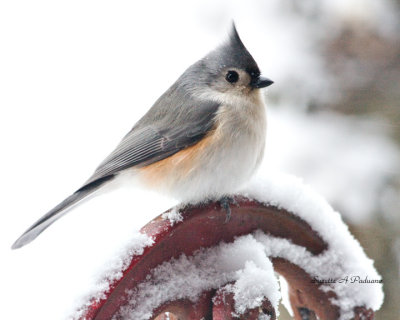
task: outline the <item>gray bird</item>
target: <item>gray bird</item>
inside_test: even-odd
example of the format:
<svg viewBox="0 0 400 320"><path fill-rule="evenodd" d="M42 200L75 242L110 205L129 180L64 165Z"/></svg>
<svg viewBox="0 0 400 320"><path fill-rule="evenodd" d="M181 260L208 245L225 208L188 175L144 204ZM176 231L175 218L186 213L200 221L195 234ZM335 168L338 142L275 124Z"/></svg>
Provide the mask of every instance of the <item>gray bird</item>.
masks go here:
<svg viewBox="0 0 400 320"><path fill-rule="evenodd" d="M265 106L260 89L272 85L272 81L261 76L257 64L240 39L234 24L228 40L188 68L168 90L161 96L144 116L139 120L111 154L99 165L91 177L76 191L42 217L15 241L11 248L20 248L33 240L50 225L87 197L100 189L118 176L127 175L143 186L163 193L185 202L197 202L206 199L220 199L223 206L230 214L228 196L249 180L261 162L264 153L266 126Z"/></svg>

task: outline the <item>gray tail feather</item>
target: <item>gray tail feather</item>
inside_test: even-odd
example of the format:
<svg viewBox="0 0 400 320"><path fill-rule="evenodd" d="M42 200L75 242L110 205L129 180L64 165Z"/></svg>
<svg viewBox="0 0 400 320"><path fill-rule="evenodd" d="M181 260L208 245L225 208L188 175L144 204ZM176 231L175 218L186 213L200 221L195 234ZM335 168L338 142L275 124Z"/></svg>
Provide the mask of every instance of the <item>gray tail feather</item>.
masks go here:
<svg viewBox="0 0 400 320"><path fill-rule="evenodd" d="M14 249L20 248L24 246L32 241L49 226L65 214L76 205L86 198L101 187L105 182L113 178L114 177L110 176L106 179L104 178L89 184L81 188L74 193L68 197L55 207L42 217L36 222L19 237L14 243L11 248Z"/></svg>

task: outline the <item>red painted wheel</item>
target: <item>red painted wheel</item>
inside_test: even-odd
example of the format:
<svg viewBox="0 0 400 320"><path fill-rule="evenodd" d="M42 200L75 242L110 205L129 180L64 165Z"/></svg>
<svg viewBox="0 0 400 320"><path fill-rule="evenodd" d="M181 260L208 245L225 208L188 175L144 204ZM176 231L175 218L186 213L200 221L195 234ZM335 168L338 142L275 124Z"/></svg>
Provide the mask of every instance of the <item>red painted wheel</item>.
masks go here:
<svg viewBox="0 0 400 320"><path fill-rule="evenodd" d="M323 253L328 247L319 234L310 227L306 222L290 212L252 200L242 197L236 197L237 206L232 206L232 216L229 222L225 224L225 212L220 206L218 202L212 202L199 206L189 206L179 211L183 220L171 224L170 221L159 216L143 227L141 231L154 239L154 243L145 249L142 255L132 257L129 266L124 270L121 278L110 285L110 289L103 294L103 298L98 301L93 301L85 308L80 319L106 320L114 318L119 319L118 315L120 310L129 303L133 292L138 289L139 284L146 280L154 268L163 263L184 254L190 257L197 249L212 247L222 242L232 242L236 237L249 234L257 230L276 237L289 240L293 244L303 247L313 255L317 256ZM296 319L326 319L338 319L340 315L340 309L330 299L336 296L332 291L326 292L320 290L320 284L313 282L311 276L300 267L281 257L272 257L274 270L284 276L289 284L290 299ZM203 292L198 302L182 299L166 302L161 305L154 305L152 319L166 319L165 312L171 312L170 319L258 319L260 314L267 314L271 319L275 319L275 312L269 300L265 298L260 307L247 311L239 318L233 318L232 313L234 306L233 295L225 292L223 287ZM373 319L374 315L372 310L360 306L354 309L354 319Z"/></svg>

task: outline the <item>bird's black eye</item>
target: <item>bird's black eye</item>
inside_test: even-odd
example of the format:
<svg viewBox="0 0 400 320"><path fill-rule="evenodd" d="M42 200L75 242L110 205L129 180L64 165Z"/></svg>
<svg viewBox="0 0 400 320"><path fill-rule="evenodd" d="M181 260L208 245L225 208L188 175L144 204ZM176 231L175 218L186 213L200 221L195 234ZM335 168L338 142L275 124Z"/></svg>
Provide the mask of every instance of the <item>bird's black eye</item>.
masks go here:
<svg viewBox="0 0 400 320"><path fill-rule="evenodd" d="M231 83L236 83L238 81L239 77L238 73L235 71L229 70L231 71L228 71L225 77L226 80Z"/></svg>

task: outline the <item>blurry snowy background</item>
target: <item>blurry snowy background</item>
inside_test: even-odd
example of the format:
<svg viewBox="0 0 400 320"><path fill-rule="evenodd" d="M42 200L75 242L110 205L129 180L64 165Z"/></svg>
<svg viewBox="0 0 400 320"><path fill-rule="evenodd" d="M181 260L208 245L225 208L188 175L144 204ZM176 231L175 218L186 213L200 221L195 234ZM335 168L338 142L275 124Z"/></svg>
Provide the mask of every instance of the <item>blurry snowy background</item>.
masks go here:
<svg viewBox="0 0 400 320"><path fill-rule="evenodd" d="M293 1L286 0L242 1L151 1L136 3L129 1L65 1L1 1L0 6L0 136L2 148L0 247L1 251L0 278L4 304L2 317L9 319L61 319L75 297L84 286L92 267L101 262L103 257L112 252L113 245L125 237L132 225L139 227L173 203L169 199L149 200L149 195L137 196L124 189L88 203L61 220L29 246L16 252L9 249L13 241L32 223L81 184L139 118L186 68L224 40L233 18L243 41L258 63L264 75L276 81L267 91L268 115L268 136L266 158L261 170L280 170L299 176L325 197L339 211L384 278L385 304L376 319L396 319L400 311L399 273L400 249L400 27L399 0Z"/></svg>

